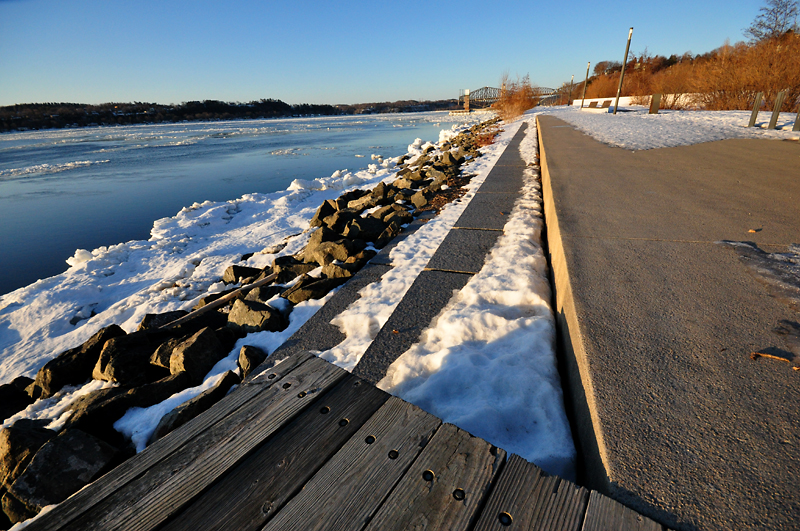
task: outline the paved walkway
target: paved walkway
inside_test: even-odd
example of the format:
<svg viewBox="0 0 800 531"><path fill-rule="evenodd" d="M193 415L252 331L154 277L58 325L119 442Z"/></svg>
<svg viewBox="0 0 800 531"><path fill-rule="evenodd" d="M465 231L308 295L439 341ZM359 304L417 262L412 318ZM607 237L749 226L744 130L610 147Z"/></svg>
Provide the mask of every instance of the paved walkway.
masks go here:
<svg viewBox="0 0 800 531"><path fill-rule="evenodd" d="M767 252L786 252L788 244L800 242L800 144L771 140L731 140L673 148L634 152L603 145L556 118L541 115L539 121L548 240L554 271L558 313L570 370L572 407L578 421L579 451L585 458L586 484L671 527L682 529L798 529L800 518L800 372L791 370L800 357L798 338L800 316L753 275L733 247L720 244L719 240L752 241ZM750 358L752 352L771 352L794 362Z"/></svg>
<svg viewBox="0 0 800 531"><path fill-rule="evenodd" d="M448 300L480 267L504 225L500 212L510 211L520 186L524 167L517 149L524 132L519 133L383 329L403 329L403 334L379 334L352 375L306 351L333 347L344 338L329 322L331 318L357 298L357 291L392 268L386 249L333 296L323 308L233 392L209 410L146 449L30 524L30 531L91 529L160 530L234 529L238 530L319 529L387 531L424 528L454 530L551 529L561 531L594 531L609 530L664 531L662 526L605 496L543 472L537 466L506 452L370 385L414 341ZM411 229L425 222L419 219Z"/></svg>

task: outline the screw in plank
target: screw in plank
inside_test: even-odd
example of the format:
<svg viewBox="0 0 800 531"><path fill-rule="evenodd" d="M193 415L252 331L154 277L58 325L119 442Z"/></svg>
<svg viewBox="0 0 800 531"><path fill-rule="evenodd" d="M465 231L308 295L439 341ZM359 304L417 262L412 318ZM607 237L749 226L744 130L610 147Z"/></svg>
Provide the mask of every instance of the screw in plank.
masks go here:
<svg viewBox="0 0 800 531"><path fill-rule="evenodd" d="M498 515L498 519L501 525L505 526L509 526L512 524L513 520L512 516L508 513L506 512L502 512Z"/></svg>
<svg viewBox="0 0 800 531"><path fill-rule="evenodd" d="M286 383L284 383L282 387L284 388L282 389L288 389L290 388L292 384L288 382Z"/></svg>
<svg viewBox="0 0 800 531"><path fill-rule="evenodd" d="M465 491L462 489L457 489L453 492L453 496L456 500L461 501L465 499Z"/></svg>
<svg viewBox="0 0 800 531"><path fill-rule="evenodd" d="M276 374L273 373L268 375L268 379L272 379L276 378Z"/></svg>
<svg viewBox="0 0 800 531"><path fill-rule="evenodd" d="M374 436L370 435L365 438L365 442L366 444L370 444L374 443L376 439Z"/></svg>
<svg viewBox="0 0 800 531"><path fill-rule="evenodd" d="M326 406L325 406L320 409L320 413L324 415L329 413L330 411L330 407Z"/></svg>
<svg viewBox="0 0 800 531"><path fill-rule="evenodd" d="M301 392L296 396L299 398L303 398L308 394L304 391L302 392Z"/></svg>
<svg viewBox="0 0 800 531"><path fill-rule="evenodd" d="M422 475L422 478L426 481L430 482L434 480L435 476L434 472L430 470L425 470Z"/></svg>
<svg viewBox="0 0 800 531"><path fill-rule="evenodd" d="M271 501L267 501L262 505L261 510L264 515L269 515L273 508L273 504Z"/></svg>
<svg viewBox="0 0 800 531"><path fill-rule="evenodd" d="M347 425L349 423L349 419L345 418L344 418L339 421L339 426L343 427Z"/></svg>
<svg viewBox="0 0 800 531"><path fill-rule="evenodd" d="M390 459L396 459L399 455L398 451L394 450L390 450L392 451L389 451L388 456Z"/></svg>

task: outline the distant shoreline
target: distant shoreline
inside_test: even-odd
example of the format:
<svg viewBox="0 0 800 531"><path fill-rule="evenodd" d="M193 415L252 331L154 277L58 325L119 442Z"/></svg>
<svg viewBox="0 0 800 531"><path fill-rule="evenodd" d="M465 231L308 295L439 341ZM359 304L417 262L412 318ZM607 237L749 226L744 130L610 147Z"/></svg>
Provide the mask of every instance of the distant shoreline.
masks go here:
<svg viewBox="0 0 800 531"><path fill-rule="evenodd" d="M23 104L0 107L0 132L20 132L50 129L80 128L103 126L195 122L325 116L444 111L458 108L457 100L424 101L408 100L392 102L345 105L318 105L308 104L290 105L279 100L264 99L247 103L234 103L211 100L186 102L178 105L166 105L140 102L128 103L107 103L96 105L68 103L45 103Z"/></svg>

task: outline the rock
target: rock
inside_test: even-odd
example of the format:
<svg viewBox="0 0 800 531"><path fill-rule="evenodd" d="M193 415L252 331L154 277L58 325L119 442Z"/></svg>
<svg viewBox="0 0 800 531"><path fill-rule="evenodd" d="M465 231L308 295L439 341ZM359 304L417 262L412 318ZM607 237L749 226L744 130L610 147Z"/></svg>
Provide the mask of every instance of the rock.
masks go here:
<svg viewBox="0 0 800 531"><path fill-rule="evenodd" d="M387 225L394 223L400 226L404 225L413 221L413 215L406 210L401 208L390 214L384 219L384 223Z"/></svg>
<svg viewBox="0 0 800 531"><path fill-rule="evenodd" d="M236 283L245 278L257 276L264 271L260 269L245 266L231 265L225 271L222 280L225 284L231 284Z"/></svg>
<svg viewBox="0 0 800 531"><path fill-rule="evenodd" d="M240 383L239 377L231 371L227 371L219 382L213 387L205 391L199 395L174 409L162 417L147 444L151 444L184 424L209 408L225 396L231 387Z"/></svg>
<svg viewBox="0 0 800 531"><path fill-rule="evenodd" d="M205 376L218 361L227 355L222 345L217 338L215 331L209 328L204 328L175 347L170 358L170 374L176 375L186 371L189 375L192 382L199 385L203 380ZM234 305L234 309L238 304L245 304L238 299Z"/></svg>
<svg viewBox="0 0 800 531"><path fill-rule="evenodd" d="M11 528L14 524L10 520L5 513L2 508L2 499L6 494L4 489L0 488L0 530L6 530Z"/></svg>
<svg viewBox="0 0 800 531"><path fill-rule="evenodd" d="M150 359L150 364L169 369L172 352L186 337L182 337L180 338L171 338L161 344L152 355Z"/></svg>
<svg viewBox="0 0 800 531"><path fill-rule="evenodd" d="M23 503L28 510L38 513L45 506L59 503L98 477L117 455L117 449L94 437L78 429L71 429L65 431L41 447L25 470L8 490L11 495Z"/></svg>
<svg viewBox="0 0 800 531"><path fill-rule="evenodd" d="M315 262L324 265L335 260L344 261L350 256L362 250L366 246L362 240L361 244L355 243L359 240L342 239L334 242L324 242L315 249L313 256Z"/></svg>
<svg viewBox="0 0 800 531"><path fill-rule="evenodd" d="M360 228L356 224L358 220L351 220L346 226L342 234L348 239L354 239L359 237L360 233Z"/></svg>
<svg viewBox="0 0 800 531"><path fill-rule="evenodd" d="M127 335L118 325L112 325L98 331L88 340L80 346L66 351L48 362L37 373L32 389L32 398L48 398L55 394L65 385L75 385L82 384L92 378L92 373L106 342L111 339Z"/></svg>
<svg viewBox="0 0 800 531"><path fill-rule="evenodd" d="M359 270L367 262L378 254L373 249L365 249L356 255L349 257L345 263L350 264L358 264Z"/></svg>
<svg viewBox="0 0 800 531"><path fill-rule="evenodd" d="M244 300L248 301L252 301L265 303L286 289L281 286L272 285L270 286L261 286L253 289L245 296ZM307 270L297 275L305 273L313 269L307 269L312 264L303 264ZM313 265L314 270L318 266Z"/></svg>
<svg viewBox="0 0 800 531"><path fill-rule="evenodd" d="M18 378L11 383L0 385L0 422L10 417L23 410L34 401L28 394L25 389L33 380L26 378L22 380ZM19 388L22 383L28 384Z"/></svg>
<svg viewBox="0 0 800 531"><path fill-rule="evenodd" d="M320 206L317 210L315 214L312 218L310 222L310 227L318 227L323 225L323 219L333 214L337 211L336 204L333 200L325 200Z"/></svg>
<svg viewBox="0 0 800 531"><path fill-rule="evenodd" d="M146 314L138 326L137 331L154 330L172 322L189 314L189 312L182 310L177 310L175 311L167 312L159 314Z"/></svg>
<svg viewBox="0 0 800 531"><path fill-rule="evenodd" d="M386 225L383 221L374 217L366 216L368 217L353 220L350 225L355 231L357 236L364 241L374 241L382 232L385 229Z"/></svg>
<svg viewBox="0 0 800 531"><path fill-rule="evenodd" d="M239 288L232 288L218 293L211 294L207 296L200 299L199 302L191 309L195 310L199 309L216 300L234 291Z"/></svg>
<svg viewBox="0 0 800 531"><path fill-rule="evenodd" d="M434 182L444 182L447 178L446 174L438 170L434 169L428 169L425 176L429 179L433 179Z"/></svg>
<svg viewBox="0 0 800 531"><path fill-rule="evenodd" d="M377 205L376 198L370 193L362 197L349 202L346 208L357 210L360 212L367 208L371 208Z"/></svg>
<svg viewBox="0 0 800 531"><path fill-rule="evenodd" d="M216 335L218 340L222 346L223 351L230 353L233 349L238 339L245 337L246 334L240 332L232 329L226 325L220 328L214 329Z"/></svg>
<svg viewBox="0 0 800 531"><path fill-rule="evenodd" d="M405 178L400 178L395 180L392 184L393 187L400 190L409 189L414 186L414 182L409 179Z"/></svg>
<svg viewBox="0 0 800 531"><path fill-rule="evenodd" d="M33 458L38 449L48 441L58 434L54 431L41 427L48 422L33 421L29 419L20 419L11 426L0 430L0 487L8 489L22 473Z"/></svg>
<svg viewBox="0 0 800 531"><path fill-rule="evenodd" d="M121 387L98 390L80 398L68 407L74 412L67 422L66 428L75 428L80 429L119 448L124 448L128 444L123 435L113 428L113 424L122 417L129 408L134 407L146 408L163 401L192 384L189 373L182 373L177 375L171 375L158 381L134 388L125 388Z"/></svg>
<svg viewBox="0 0 800 531"><path fill-rule="evenodd" d="M421 171L416 171L406 175L408 176L404 177L410 181L415 182L420 181L425 179L425 177Z"/></svg>
<svg viewBox="0 0 800 531"><path fill-rule="evenodd" d="M130 386L139 385L164 376L163 372L158 372L159 368L150 364L150 359L159 345L150 342L147 332L143 331L113 338L105 343L92 373L93 379L108 381Z"/></svg>
<svg viewBox="0 0 800 531"><path fill-rule="evenodd" d="M37 512L30 509L23 503L8 492L5 492L0 503L2 503L2 509L5 514L11 523L18 523L36 516Z"/></svg>
<svg viewBox="0 0 800 531"><path fill-rule="evenodd" d="M348 204L352 201L359 199L364 196L371 193L368 191L364 191L360 189L356 189L345 193L335 200L335 203L337 207L337 210L344 210L348 208Z"/></svg>
<svg viewBox="0 0 800 531"><path fill-rule="evenodd" d="M268 356L268 354L261 349L250 345L246 345L241 348L238 360L238 365L241 371L242 379L246 378L256 367L265 361Z"/></svg>
<svg viewBox="0 0 800 531"><path fill-rule="evenodd" d="M326 226L323 226L316 230L311 236L303 252L303 262L308 263L313 263L314 259L313 256L316 250L322 243L327 242L335 241L341 238L340 234L332 230ZM275 282L284 283L295 278L293 277L283 282L279 282L280 278ZM305 271L299 274L307 273L309 271Z"/></svg>
<svg viewBox="0 0 800 531"><path fill-rule="evenodd" d="M349 263L331 263L324 266L322 272L328 279L346 279L352 277L361 267L354 262Z"/></svg>
<svg viewBox="0 0 800 531"><path fill-rule="evenodd" d="M343 209L324 219L324 224L329 228L337 233L341 234L348 222L359 217L360 217L360 211L353 209Z"/></svg>
<svg viewBox="0 0 800 531"><path fill-rule="evenodd" d="M374 243L375 247L380 249L390 242L393 238L397 236L401 231L401 227L397 222L393 221L388 226L381 234L378 239Z"/></svg>
<svg viewBox="0 0 800 531"><path fill-rule="evenodd" d="M246 334L255 332L266 331L279 331L285 329L285 322L279 311L264 303L256 301L242 300L244 301L236 301L229 315L227 326L233 330L242 332Z"/></svg>
<svg viewBox="0 0 800 531"><path fill-rule="evenodd" d="M377 201L386 199L391 189L384 183L380 182L372 189L371 194L373 198Z"/></svg>
<svg viewBox="0 0 800 531"><path fill-rule="evenodd" d="M373 217L382 221L385 221L385 218L396 211L403 210L402 207L396 204L392 204L380 208L371 213L368 217Z"/></svg>
<svg viewBox="0 0 800 531"><path fill-rule="evenodd" d="M281 296L286 299L295 304L311 299L319 299L325 296L330 290L335 288L342 284L347 280L346 278L324 279L319 280L312 277L305 277L312 280L304 283L303 279L285 292Z"/></svg>
<svg viewBox="0 0 800 531"><path fill-rule="evenodd" d="M273 271L279 274L275 281L278 284L284 284L303 274L314 269L319 266L311 261L301 261L292 256L284 256L276 259L273 264ZM314 234L323 233L323 237L327 237L338 238L339 236L325 227L317 230ZM304 257L306 252L304 250Z"/></svg>
<svg viewBox="0 0 800 531"><path fill-rule="evenodd" d="M421 208L427 205L429 202L435 195L433 192L423 190L419 190L411 199L412 203L418 208ZM395 215L400 215L399 213Z"/></svg>
<svg viewBox="0 0 800 531"><path fill-rule="evenodd" d="M450 151L445 151L442 155L441 160L442 164L450 166L456 166L460 164L461 160L463 160L463 156L459 159L458 155L460 155L460 153L455 154Z"/></svg>

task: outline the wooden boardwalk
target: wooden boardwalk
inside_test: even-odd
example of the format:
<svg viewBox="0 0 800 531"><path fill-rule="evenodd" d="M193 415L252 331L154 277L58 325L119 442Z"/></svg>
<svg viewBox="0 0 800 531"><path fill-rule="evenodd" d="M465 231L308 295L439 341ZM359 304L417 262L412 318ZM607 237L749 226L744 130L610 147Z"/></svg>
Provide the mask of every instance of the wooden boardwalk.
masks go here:
<svg viewBox="0 0 800 531"><path fill-rule="evenodd" d="M27 530L246 530L386 530L427 529L662 530L662 526L597 493L545 473L533 465L455 427L304 351L275 364L266 363L216 406L133 457L31 523Z"/></svg>

